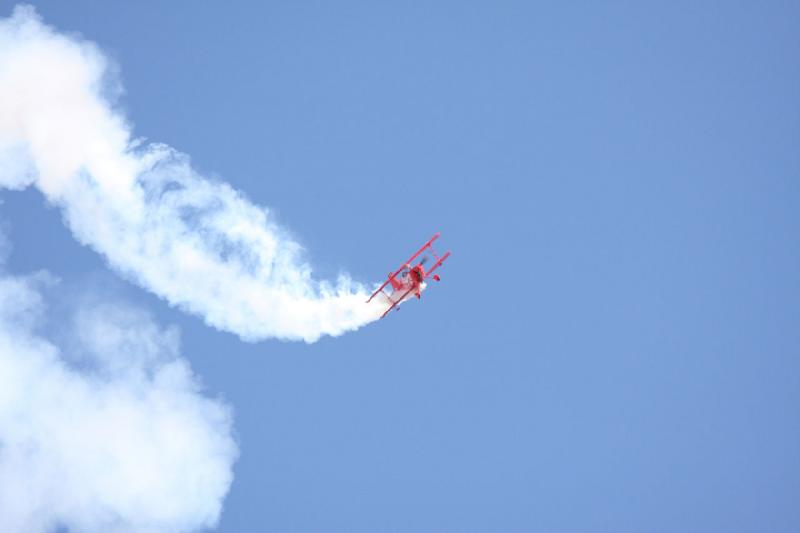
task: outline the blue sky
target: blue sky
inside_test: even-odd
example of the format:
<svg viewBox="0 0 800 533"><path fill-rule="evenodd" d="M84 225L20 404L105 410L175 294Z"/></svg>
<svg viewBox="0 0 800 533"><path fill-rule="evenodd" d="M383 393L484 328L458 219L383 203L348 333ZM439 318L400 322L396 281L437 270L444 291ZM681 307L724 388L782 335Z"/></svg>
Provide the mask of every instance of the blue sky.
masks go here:
<svg viewBox="0 0 800 533"><path fill-rule="evenodd" d="M554 3L412 3L401 6L353 2L107 3L36 2L45 22L94 41L119 64L125 92L121 103L137 134L190 153L194 166L227 182L270 209L305 247L319 277L332 278L343 269L362 281L378 281L436 231L453 253L437 286L393 316L353 333L312 344L269 341L248 344L181 312L109 271L99 256L76 242L38 191L0 192L0 212L14 246L8 268L15 273L47 268L71 288L99 287L145 308L161 323L180 326L183 350L208 391L232 405L240 454L218 531L479 532L797 531L800 527L800 328L800 214L800 43L798 6L792 2Z"/></svg>

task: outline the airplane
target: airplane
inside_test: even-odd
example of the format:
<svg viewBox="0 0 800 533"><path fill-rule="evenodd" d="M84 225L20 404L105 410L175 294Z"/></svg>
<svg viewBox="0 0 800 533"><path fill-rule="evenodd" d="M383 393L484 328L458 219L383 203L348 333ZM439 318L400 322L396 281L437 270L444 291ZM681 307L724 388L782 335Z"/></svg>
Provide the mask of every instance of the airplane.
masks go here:
<svg viewBox="0 0 800 533"><path fill-rule="evenodd" d="M451 254L450 250L440 257L433 249L432 244L441 234L437 232L432 238L394 272L388 274L388 278L370 297L367 301L368 303L381 292L386 297L390 307L381 315L382 319L393 309L399 310L399 304L415 295L420 300L421 292L425 287L425 280L431 278L438 282L440 278L438 274L432 274ZM425 272L424 265L428 257L423 257L418 264L411 266L415 259L428 250L437 260L429 270ZM387 293L384 289L390 284L393 292Z"/></svg>

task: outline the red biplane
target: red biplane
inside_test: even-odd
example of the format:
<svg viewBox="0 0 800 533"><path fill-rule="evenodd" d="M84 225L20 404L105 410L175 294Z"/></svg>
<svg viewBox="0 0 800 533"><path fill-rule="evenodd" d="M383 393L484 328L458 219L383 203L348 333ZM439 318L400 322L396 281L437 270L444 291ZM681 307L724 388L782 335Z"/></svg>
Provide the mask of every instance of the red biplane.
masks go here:
<svg viewBox="0 0 800 533"><path fill-rule="evenodd" d="M422 290L425 286L425 280L430 277L436 281L440 281L440 277L432 273L451 255L449 251L440 257L433 249L432 244L441 234L437 233L396 271L388 274L388 279L370 297L367 301L368 303L380 293L387 297L388 309L381 315L381 319L393 309L399 310L399 304L415 295L419 300ZM428 256L423 257L416 266L411 264L426 251L430 251L436 261L430 269L426 272L423 266ZM393 292L387 293L384 289L390 284Z"/></svg>

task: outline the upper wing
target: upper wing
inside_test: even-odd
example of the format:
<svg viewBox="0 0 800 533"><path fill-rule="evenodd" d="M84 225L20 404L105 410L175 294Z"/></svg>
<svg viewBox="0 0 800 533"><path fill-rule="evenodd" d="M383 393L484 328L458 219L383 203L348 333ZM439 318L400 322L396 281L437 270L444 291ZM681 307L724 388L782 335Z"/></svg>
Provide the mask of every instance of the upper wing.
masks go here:
<svg viewBox="0 0 800 533"><path fill-rule="evenodd" d="M440 236L440 232L438 232L428 241L413 255L411 257L398 271L398 272L409 265L409 264L427 249L431 247L433 242Z"/></svg>

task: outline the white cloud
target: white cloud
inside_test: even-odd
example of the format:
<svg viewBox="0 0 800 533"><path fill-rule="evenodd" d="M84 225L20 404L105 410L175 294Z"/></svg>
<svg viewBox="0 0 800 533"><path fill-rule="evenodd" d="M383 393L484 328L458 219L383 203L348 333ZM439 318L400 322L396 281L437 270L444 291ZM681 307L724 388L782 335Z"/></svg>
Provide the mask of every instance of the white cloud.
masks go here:
<svg viewBox="0 0 800 533"><path fill-rule="evenodd" d="M9 19L0 19L0 187L20 189L33 184L63 211L65 221L80 242L100 252L117 271L176 306L203 317L209 325L235 333L247 341L270 337L314 341L322 335L338 335L377 319L383 311L382 304L366 305L367 289L343 276L334 284L315 281L298 244L272 220L268 210L253 204L230 186L201 177L190 166L188 157L166 146L132 141L128 124L108 101L109 87L116 87L105 57L95 45L57 32L42 24L32 7L17 7Z"/></svg>
<svg viewBox="0 0 800 533"><path fill-rule="evenodd" d="M53 279L45 274L17 278L0 272L0 531L11 533L38 533L66 527L75 532L180 532L215 526L219 518L222 504L232 482L232 466L238 452L232 436L232 418L228 406L204 395L186 360L180 356L177 330L159 328L146 314L117 303L81 308L71 322L76 341L70 357L39 332L47 313L44 296Z"/></svg>

